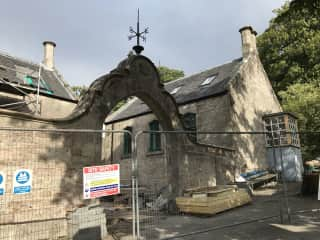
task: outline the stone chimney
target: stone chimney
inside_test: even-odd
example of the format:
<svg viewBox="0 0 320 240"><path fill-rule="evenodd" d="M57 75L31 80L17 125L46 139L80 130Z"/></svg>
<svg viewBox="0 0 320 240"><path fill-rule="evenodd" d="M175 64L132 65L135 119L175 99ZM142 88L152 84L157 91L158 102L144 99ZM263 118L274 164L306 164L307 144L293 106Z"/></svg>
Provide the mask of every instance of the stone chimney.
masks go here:
<svg viewBox="0 0 320 240"><path fill-rule="evenodd" d="M253 30L254 29L250 26L243 26L239 31L241 35L242 43L242 54L244 59L248 58L251 54L257 54L256 38L257 32Z"/></svg>
<svg viewBox="0 0 320 240"><path fill-rule="evenodd" d="M50 41L45 41L43 42L44 48L44 55L43 64L44 64L46 68L53 70L54 66L54 49L56 46L56 44L54 42Z"/></svg>

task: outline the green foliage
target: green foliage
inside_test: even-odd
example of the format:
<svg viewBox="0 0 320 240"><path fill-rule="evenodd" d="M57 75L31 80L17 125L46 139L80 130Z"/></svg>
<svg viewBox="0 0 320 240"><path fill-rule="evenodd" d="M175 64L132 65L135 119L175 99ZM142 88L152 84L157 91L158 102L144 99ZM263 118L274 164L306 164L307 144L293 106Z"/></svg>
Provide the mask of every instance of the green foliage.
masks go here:
<svg viewBox="0 0 320 240"><path fill-rule="evenodd" d="M80 99L85 93L88 89L88 87L87 87L83 85L84 86L73 86L70 88L74 96L78 99Z"/></svg>
<svg viewBox="0 0 320 240"><path fill-rule="evenodd" d="M167 82L178 79L179 78L184 77L184 71L175 69L173 69L163 66L159 66L158 69L160 75L160 79L162 83Z"/></svg>
<svg viewBox="0 0 320 240"><path fill-rule="evenodd" d="M317 0L295 0L290 2L286 2L280 9L275 10L276 16L270 22L269 28L262 34L258 37L257 42L261 60L274 88L282 103L284 110L292 112L299 117L299 127L300 131L320 131L320 108L319 104L320 100L320 17L320 2ZM320 149L319 145L320 135L300 136L303 146L303 155L305 160L315 157L320 156Z"/></svg>
<svg viewBox="0 0 320 240"><path fill-rule="evenodd" d="M288 87L287 91L280 91L279 94L281 97L284 110L295 113L298 118L298 122L300 130L306 130L312 132L319 131L320 127L320 87L312 83L297 83ZM319 152L320 134L303 134L300 136L302 143L302 150L304 158L309 160L319 156Z"/></svg>
<svg viewBox="0 0 320 240"><path fill-rule="evenodd" d="M303 1L293 1L290 5L287 2L282 8L275 11L278 16L271 20L269 28L262 34L258 38L258 48L261 59L276 92L284 90L292 84L297 83L301 83L316 82L320 85L320 8L311 8Z"/></svg>
<svg viewBox="0 0 320 240"><path fill-rule="evenodd" d="M127 99L126 99L119 101L116 105L112 110L111 112L114 112L118 110L119 109L131 99L129 98Z"/></svg>

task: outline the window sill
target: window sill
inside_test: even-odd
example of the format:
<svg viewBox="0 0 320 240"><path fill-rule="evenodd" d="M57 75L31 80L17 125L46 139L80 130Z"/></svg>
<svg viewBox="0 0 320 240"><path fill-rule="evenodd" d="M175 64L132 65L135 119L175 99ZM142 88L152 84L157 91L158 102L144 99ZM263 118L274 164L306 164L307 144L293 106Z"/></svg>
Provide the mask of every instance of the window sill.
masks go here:
<svg viewBox="0 0 320 240"><path fill-rule="evenodd" d="M150 152L152 151L150 151L146 153L146 156L151 156L162 155L164 153L163 150L159 150L155 151Z"/></svg>

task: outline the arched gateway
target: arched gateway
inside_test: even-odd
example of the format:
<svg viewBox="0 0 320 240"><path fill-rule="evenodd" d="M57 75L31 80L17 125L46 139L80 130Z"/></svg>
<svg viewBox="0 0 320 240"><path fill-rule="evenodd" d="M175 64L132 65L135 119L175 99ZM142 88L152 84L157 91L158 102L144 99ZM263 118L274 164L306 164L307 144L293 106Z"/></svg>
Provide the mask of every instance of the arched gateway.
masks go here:
<svg viewBox="0 0 320 240"><path fill-rule="evenodd" d="M101 130L107 116L119 101L131 96L136 96L145 102L157 117L164 131L183 130L182 122L179 117L178 109L174 99L164 88L160 81L156 66L147 58L140 55L130 55L111 72L95 80L69 117L58 119L46 119L27 114L10 111L0 110L2 142L0 146L1 160L5 170L9 173L17 169L29 169L33 172L32 179L33 187L29 196L28 209L14 213L17 219L22 219L26 216L33 217L24 221L34 220L38 222L37 227L45 229L48 234L48 239L52 239L51 232L63 237L67 236L71 238L81 233L84 227L98 227L102 229L101 236L105 234L105 218L101 207L100 212L101 221L95 215L96 209L87 208L99 202L98 200L83 200L83 192L82 169L86 166L105 165L101 158L102 142L101 132L92 130ZM217 147L192 143L185 134L166 134L166 172L164 182L167 186L166 197L169 201L169 210L173 210L175 197L182 193L182 189L197 184L212 185L219 182L219 174L223 176L227 168L224 164L229 162L231 152ZM2 221L11 222L11 213L26 202L25 198L15 197L15 204L12 204L12 198L6 198L2 206L5 210ZM20 236L21 232L31 231L27 225L23 228L13 223L5 225L1 230L11 236ZM83 220L85 224L89 218L90 226L80 224L82 220L79 215L85 216ZM31 212L39 209L40 214L36 215ZM55 227L57 223L61 231L57 232ZM8 189L12 188L11 181L8 181ZM33 239L39 239L34 234L30 232ZM40 222L45 218L46 222Z"/></svg>
<svg viewBox="0 0 320 240"><path fill-rule="evenodd" d="M163 85L160 81L159 75L157 70L153 63L146 57L139 55L132 55L120 63L116 69L94 81L85 95L81 100L73 112L65 121L71 121L71 128L92 129L100 129L104 122L107 116L119 101L131 96L136 96L146 103L157 117L161 125L163 130L173 131L174 130L184 130L180 120L177 106L173 97L165 90ZM179 194L179 164L177 159L181 159L179 156L184 142L188 141L186 136L177 134L168 134L166 138L167 144L175 147L171 147L167 149L168 173L168 185L173 195Z"/></svg>

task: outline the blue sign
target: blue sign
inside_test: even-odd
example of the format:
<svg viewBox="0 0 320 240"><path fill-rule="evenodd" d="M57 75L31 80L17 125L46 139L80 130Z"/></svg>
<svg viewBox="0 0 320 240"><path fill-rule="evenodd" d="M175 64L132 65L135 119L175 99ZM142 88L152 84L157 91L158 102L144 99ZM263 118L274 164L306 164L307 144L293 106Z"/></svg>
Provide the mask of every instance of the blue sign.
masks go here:
<svg viewBox="0 0 320 240"><path fill-rule="evenodd" d="M0 196L5 194L5 176L3 172L0 172Z"/></svg>
<svg viewBox="0 0 320 240"><path fill-rule="evenodd" d="M30 174L26 171L21 171L16 175L16 179L17 183L22 184L23 184L27 183L30 179Z"/></svg>
<svg viewBox="0 0 320 240"><path fill-rule="evenodd" d="M13 193L16 194L22 194L29 193L31 192L32 180L32 175L30 170L25 169L21 169L16 171L14 176Z"/></svg>

